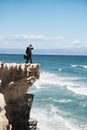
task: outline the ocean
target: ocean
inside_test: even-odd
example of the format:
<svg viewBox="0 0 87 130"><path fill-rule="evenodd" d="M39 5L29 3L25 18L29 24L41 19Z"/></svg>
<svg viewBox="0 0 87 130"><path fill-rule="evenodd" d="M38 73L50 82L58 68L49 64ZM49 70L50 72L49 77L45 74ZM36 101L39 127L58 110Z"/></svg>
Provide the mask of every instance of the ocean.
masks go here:
<svg viewBox="0 0 87 130"><path fill-rule="evenodd" d="M42 130L87 130L87 56L77 56L47 55L33 55L33 63L37 63L40 64L40 77L33 85L33 86L28 89L28 93L31 93L35 95L34 100L31 111L31 117L37 118L38 122L38 127ZM23 59L23 55L4 54L0 54L0 61L4 62L5 63L23 63L26 61Z"/></svg>

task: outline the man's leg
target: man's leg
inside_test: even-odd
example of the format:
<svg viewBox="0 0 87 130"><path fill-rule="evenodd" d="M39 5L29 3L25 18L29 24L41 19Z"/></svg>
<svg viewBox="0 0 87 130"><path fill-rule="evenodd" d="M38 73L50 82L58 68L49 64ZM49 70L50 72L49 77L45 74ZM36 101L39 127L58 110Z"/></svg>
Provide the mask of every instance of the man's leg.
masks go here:
<svg viewBox="0 0 87 130"><path fill-rule="evenodd" d="M30 63L32 63L32 55L30 55Z"/></svg>
<svg viewBox="0 0 87 130"><path fill-rule="evenodd" d="M28 63L29 59L29 55L26 60L26 63Z"/></svg>

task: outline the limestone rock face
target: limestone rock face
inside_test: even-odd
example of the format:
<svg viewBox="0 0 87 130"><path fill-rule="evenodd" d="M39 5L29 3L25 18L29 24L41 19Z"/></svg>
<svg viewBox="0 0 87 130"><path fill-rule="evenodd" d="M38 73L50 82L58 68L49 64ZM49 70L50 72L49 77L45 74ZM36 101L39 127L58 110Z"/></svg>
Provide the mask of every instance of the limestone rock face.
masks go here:
<svg viewBox="0 0 87 130"><path fill-rule="evenodd" d="M29 122L30 116L30 112L34 96L33 94L26 94L28 87L32 86L32 85L39 77L39 64L23 64L9 63L5 63L5 64L0 62L0 94L1 92L0 99L0 130L32 130L30 129L34 130L37 129L37 122L35 126L35 123L33 128L33 125L28 125L32 123ZM3 96L3 100L2 99ZM4 99L5 97L5 101ZM1 102L3 101L3 103ZM6 101L6 105L5 103ZM12 125L12 129L11 127Z"/></svg>
<svg viewBox="0 0 87 130"><path fill-rule="evenodd" d="M4 95L0 93L0 130L10 130L10 127L9 122L5 114L6 114L5 105L6 107L5 98L4 100Z"/></svg>
<svg viewBox="0 0 87 130"><path fill-rule="evenodd" d="M39 77L39 65L37 64L18 64L4 63L6 64L1 63L0 66L0 91L4 94L6 102L6 103L12 100L12 101L15 100L24 96L29 86L31 86Z"/></svg>

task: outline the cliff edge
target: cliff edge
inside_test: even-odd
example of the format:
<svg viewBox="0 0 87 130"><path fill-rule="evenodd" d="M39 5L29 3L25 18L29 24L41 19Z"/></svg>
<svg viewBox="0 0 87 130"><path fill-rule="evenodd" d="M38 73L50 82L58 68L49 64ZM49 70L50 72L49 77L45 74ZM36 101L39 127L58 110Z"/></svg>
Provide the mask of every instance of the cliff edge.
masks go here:
<svg viewBox="0 0 87 130"><path fill-rule="evenodd" d="M32 86L33 83L38 79L39 79L39 64L25 64L7 63L1 63L0 61L0 130L36 130L37 128L37 120L31 119L30 116L30 111L31 109L34 96L33 94L26 94L28 87Z"/></svg>

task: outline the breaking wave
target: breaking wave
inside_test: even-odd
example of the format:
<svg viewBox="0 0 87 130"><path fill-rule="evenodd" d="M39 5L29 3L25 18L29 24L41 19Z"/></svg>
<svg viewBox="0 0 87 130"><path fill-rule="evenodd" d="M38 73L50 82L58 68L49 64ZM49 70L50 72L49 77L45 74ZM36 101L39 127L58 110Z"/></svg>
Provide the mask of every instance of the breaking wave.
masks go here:
<svg viewBox="0 0 87 130"><path fill-rule="evenodd" d="M76 68L74 67L80 67L86 69L87 69L87 65L79 65L71 64L71 68L72 67Z"/></svg>
<svg viewBox="0 0 87 130"><path fill-rule="evenodd" d="M80 95L84 95L87 96L87 88L85 87L78 87L80 88L76 87L73 87L67 86L67 89L75 93L76 94Z"/></svg>

